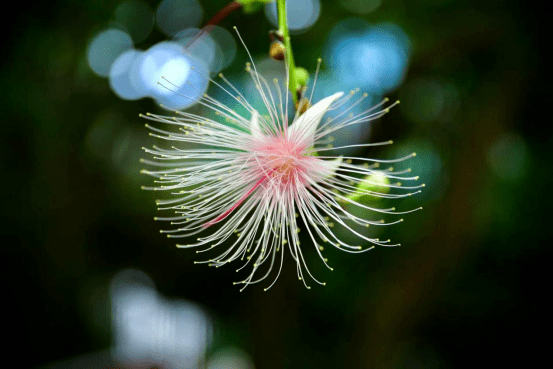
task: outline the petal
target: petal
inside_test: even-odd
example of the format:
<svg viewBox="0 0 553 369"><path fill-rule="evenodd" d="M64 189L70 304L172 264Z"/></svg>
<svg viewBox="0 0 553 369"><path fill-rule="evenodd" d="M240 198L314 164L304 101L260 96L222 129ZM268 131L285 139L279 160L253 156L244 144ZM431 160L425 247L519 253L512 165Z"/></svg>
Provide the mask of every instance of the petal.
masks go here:
<svg viewBox="0 0 553 369"><path fill-rule="evenodd" d="M307 147L311 144L317 128L322 118L332 104L338 99L343 96L344 92L338 92L321 100L311 107L303 114L296 119L288 128L288 138L293 138L298 141L307 140Z"/></svg>
<svg viewBox="0 0 553 369"><path fill-rule="evenodd" d="M250 127L251 135L255 138L263 138L263 133L262 133L259 121L259 114L255 109L252 114L252 117L250 123Z"/></svg>
<svg viewBox="0 0 553 369"><path fill-rule="evenodd" d="M317 182L323 181L333 176L339 168L343 160L342 155L332 160L323 160L319 159L320 170L318 174Z"/></svg>

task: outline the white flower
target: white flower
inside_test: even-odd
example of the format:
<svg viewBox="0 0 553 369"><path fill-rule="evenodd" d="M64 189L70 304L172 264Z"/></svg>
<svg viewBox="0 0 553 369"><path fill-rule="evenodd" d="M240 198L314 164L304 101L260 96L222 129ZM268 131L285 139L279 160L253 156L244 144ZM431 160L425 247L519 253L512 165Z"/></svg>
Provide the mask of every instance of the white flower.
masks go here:
<svg viewBox="0 0 553 369"><path fill-rule="evenodd" d="M214 266L221 266L237 259L247 261L239 270L249 265L253 271L241 283L243 287L266 279L276 263L281 264L270 289L280 274L285 252L289 251L296 263L298 276L305 283L305 271L318 283L308 270L302 252L302 247L313 247L328 267L319 243L323 242L350 253L360 253L373 249L374 245L391 246L389 242L367 237L354 228L353 223L361 225L380 225L401 222L386 223L382 220L375 221L356 216L350 210L357 207L367 211L389 214L405 214L392 209L379 209L361 200L367 196L399 198L418 193L423 185L409 186L391 185L390 180L412 181L419 178L401 176L409 171L378 170L379 164L402 161L415 155L393 160L382 160L324 155L328 150L329 134L349 125L364 123L379 118L389 109L378 110L387 100L355 116L347 115L348 109L333 119L320 124L327 111L347 105L357 106L367 95L351 103L356 93L337 92L319 101L289 123L286 104L287 96L282 96L276 80L277 96L272 93L267 81L252 68L247 67L264 104L265 115L260 114L221 74L222 80L228 87L215 83L248 110L249 116L243 117L231 108L207 95L199 102L214 111L221 119L215 120L189 113L177 111L175 117L147 114L145 118L172 126L178 130L164 130L147 125L153 135L170 142L170 149L155 147L144 151L154 155L154 161L143 161L161 169L153 171L143 171L155 178L159 186L147 189L168 191L172 196L158 202L160 209L172 212L173 216L155 218L170 222L176 229L161 231L174 238L195 238L196 242L177 246L183 248L199 248L198 253L218 254L202 262ZM359 238L365 246L351 245L333 232L333 225L344 227ZM299 245L300 223L311 243ZM401 194L387 193L390 188L407 191ZM392 144L388 142L350 146L370 146ZM253 278L261 267L265 271L258 279Z"/></svg>

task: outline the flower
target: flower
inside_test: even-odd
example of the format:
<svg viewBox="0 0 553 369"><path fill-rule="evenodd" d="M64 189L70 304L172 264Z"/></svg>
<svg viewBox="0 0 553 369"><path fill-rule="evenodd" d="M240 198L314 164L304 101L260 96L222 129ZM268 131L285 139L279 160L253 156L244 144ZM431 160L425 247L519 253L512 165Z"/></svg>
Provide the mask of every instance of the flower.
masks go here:
<svg viewBox="0 0 553 369"><path fill-rule="evenodd" d="M298 276L307 288L305 272L317 283L325 285L313 277L306 265L299 239L300 223L305 230L308 238L327 267L331 269L321 252L321 242L351 253L361 253L372 249L375 245L392 246L389 242L365 236L355 224L364 226L399 223L402 219L389 223L354 215L354 208L377 213L402 214L414 211L396 212L394 208L380 209L366 198L399 198L418 193L424 185L406 186L391 181L411 181L419 178L402 176L410 170L395 172L391 168L379 169L380 164L398 162L413 157L415 153L399 159L383 160L326 155L331 133L350 125L365 123L385 115L390 108L381 109L387 100L354 116L346 114L368 96L355 99L356 91L347 94L337 92L319 101L289 121L286 95L282 96L278 81L274 80L277 93L269 87L269 83L248 64L247 68L257 88L267 114L260 114L224 76L219 76L228 87L212 81L248 111L247 118L206 94L199 103L213 111L222 119L213 119L187 112L175 111L176 116L165 116L149 113L141 117L176 128L166 130L148 125L152 135L169 142L172 148L143 149L154 156L154 160L143 161L160 169L142 171L156 179L157 187L145 187L152 190L171 192L171 198L157 201L160 209L173 212L173 216L155 218L173 224L176 229L161 231L173 238L199 237L193 243L176 245L182 248L199 248L198 253L219 251L217 256L199 262L219 267L237 259L247 260L240 270L251 264L252 270L248 277L237 283L246 286L266 279L276 263L280 264L277 275L267 289L275 283L282 269L285 251L289 251L296 263ZM337 224L370 246L351 245L331 228ZM350 104L343 112L321 124L322 119L328 111L343 107ZM260 277L253 279L260 267L267 271ZM370 146L392 144L388 142L353 145ZM389 193L390 188L407 191L401 194Z"/></svg>

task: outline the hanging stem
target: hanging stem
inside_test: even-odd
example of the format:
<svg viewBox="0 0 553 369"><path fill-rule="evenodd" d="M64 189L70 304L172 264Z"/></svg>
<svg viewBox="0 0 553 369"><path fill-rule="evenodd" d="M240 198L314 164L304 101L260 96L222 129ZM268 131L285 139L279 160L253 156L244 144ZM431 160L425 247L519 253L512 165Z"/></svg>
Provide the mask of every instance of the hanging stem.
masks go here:
<svg viewBox="0 0 553 369"><path fill-rule="evenodd" d="M208 33L225 18L234 11L242 7L242 4L236 1L232 1L232 2L228 4L223 8L209 20L206 24L185 46L185 50L187 50L198 40L204 35Z"/></svg>
<svg viewBox="0 0 553 369"><path fill-rule="evenodd" d="M286 0L277 0L278 21L279 25L279 30L283 36L286 54L285 62L287 63L289 76L289 85L288 87L292 94L294 102L297 103L298 95L297 97L298 88L296 76L296 70L292 50L289 33L287 22L286 11Z"/></svg>

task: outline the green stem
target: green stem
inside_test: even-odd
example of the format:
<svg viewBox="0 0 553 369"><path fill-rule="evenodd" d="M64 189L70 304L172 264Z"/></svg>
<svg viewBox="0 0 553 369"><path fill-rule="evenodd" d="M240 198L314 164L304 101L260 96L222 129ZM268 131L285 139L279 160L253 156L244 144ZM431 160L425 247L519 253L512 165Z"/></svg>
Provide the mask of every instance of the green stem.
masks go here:
<svg viewBox="0 0 553 369"><path fill-rule="evenodd" d="M286 58L285 60L288 66L289 78L289 85L288 87L292 94L294 102L297 103L297 83L295 65L291 45L287 22L286 11L286 0L277 0L278 20L279 26L279 30L282 34L284 41L285 48L286 52Z"/></svg>

